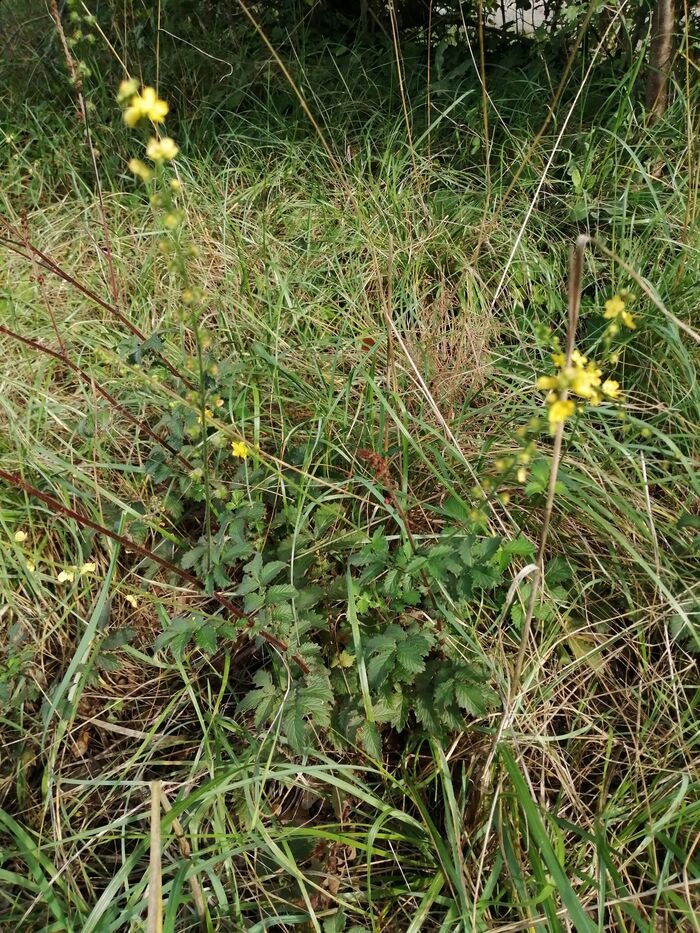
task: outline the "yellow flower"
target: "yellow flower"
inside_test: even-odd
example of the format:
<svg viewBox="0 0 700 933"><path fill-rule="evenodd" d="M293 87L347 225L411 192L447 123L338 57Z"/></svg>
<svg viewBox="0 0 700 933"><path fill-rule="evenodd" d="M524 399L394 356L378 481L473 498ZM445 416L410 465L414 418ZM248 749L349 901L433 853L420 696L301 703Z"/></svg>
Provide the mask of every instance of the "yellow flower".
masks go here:
<svg viewBox="0 0 700 933"><path fill-rule="evenodd" d="M94 573L96 569L96 562L86 562L81 565L80 572L81 575L92 573Z"/></svg>
<svg viewBox="0 0 700 933"><path fill-rule="evenodd" d="M571 355L571 360L574 365L579 366L584 366L588 363L588 358L580 353L578 350L574 349Z"/></svg>
<svg viewBox="0 0 700 933"><path fill-rule="evenodd" d="M635 329L636 325L632 314L626 310L624 301L618 294L609 299L605 303L604 318L612 320L620 319L624 325L630 329ZM613 337L617 333L614 329L612 324L609 330Z"/></svg>
<svg viewBox="0 0 700 933"><path fill-rule="evenodd" d="M20 530L14 533L14 541L17 543L22 543L26 541L28 536L25 531Z"/></svg>
<svg viewBox="0 0 700 933"><path fill-rule="evenodd" d="M551 390L557 388L558 384L558 378L551 376L540 376L537 381L537 388L541 390Z"/></svg>
<svg viewBox="0 0 700 933"><path fill-rule="evenodd" d="M130 127L134 127L145 117L155 124L159 124L163 122L169 110L167 102L159 98L154 88L148 86L143 89L141 94L136 93L132 96L124 113L124 122ZM129 86L127 82L123 82L120 88L120 95L123 86L125 93ZM121 98L122 103L128 96L127 92Z"/></svg>
<svg viewBox="0 0 700 933"><path fill-rule="evenodd" d="M63 570L58 574L57 579L58 583L71 582L74 580L74 572L71 570Z"/></svg>
<svg viewBox="0 0 700 933"><path fill-rule="evenodd" d="M619 295L616 295L605 302L604 318L609 319L615 319L625 310L625 303Z"/></svg>
<svg viewBox="0 0 700 933"><path fill-rule="evenodd" d="M124 123L129 127L132 128L136 127L143 115L140 107L133 104L125 109L123 116ZM135 97L132 99L136 100L139 98Z"/></svg>
<svg viewBox="0 0 700 933"><path fill-rule="evenodd" d="M555 366L560 368L564 367L566 361L564 353L560 352L552 354L552 360Z"/></svg>
<svg viewBox="0 0 700 933"><path fill-rule="evenodd" d="M129 170L136 176L141 178L144 182L148 182L152 178L153 174L152 170L146 166L144 162L134 158L129 161L128 166Z"/></svg>
<svg viewBox="0 0 700 933"><path fill-rule="evenodd" d="M169 161L175 158L178 154L179 150L173 139L169 137L164 137L159 140L152 138L150 139L147 145L146 153L149 158L156 162Z"/></svg>
<svg viewBox="0 0 700 933"><path fill-rule="evenodd" d="M574 402L570 400L557 400L550 405L548 413L548 418L551 430L556 429L558 425L562 424L575 413L576 407Z"/></svg>
<svg viewBox="0 0 700 933"><path fill-rule="evenodd" d="M596 404L600 401L600 394L597 390L600 385L600 380L601 372L597 367L595 363L591 362L585 368L581 367L576 367L567 373L571 390L576 394L581 397L589 400Z"/></svg>
<svg viewBox="0 0 700 933"><path fill-rule="evenodd" d="M169 184L172 191L177 192L181 191L181 182L177 179L171 179Z"/></svg>
<svg viewBox="0 0 700 933"><path fill-rule="evenodd" d="M138 602L136 597L132 594L127 594L124 598L127 603L134 609L138 607Z"/></svg>
<svg viewBox="0 0 700 933"><path fill-rule="evenodd" d="M127 79L129 80L124 80L120 83L117 95L117 101L121 104L125 102L130 98L137 94L138 90L138 82L134 79Z"/></svg>
<svg viewBox="0 0 700 933"><path fill-rule="evenodd" d="M27 558L26 562L26 566L29 573L34 573L36 568L35 569L35 565L33 561Z"/></svg>
<svg viewBox="0 0 700 933"><path fill-rule="evenodd" d="M232 456L236 458L243 459L247 458L248 452L248 448L244 442L240 441L232 441L231 448Z"/></svg>
<svg viewBox="0 0 700 933"><path fill-rule="evenodd" d="M525 483L527 479L528 472L525 466L521 466L517 472L517 479L520 484Z"/></svg>
<svg viewBox="0 0 700 933"><path fill-rule="evenodd" d="M169 230L175 230L178 226L180 222L181 218L180 214L176 212L169 212L164 219L164 226Z"/></svg>
<svg viewBox="0 0 700 933"><path fill-rule="evenodd" d="M618 399L620 396L620 386L618 382L611 379L603 381L602 388L603 394L610 399Z"/></svg>
<svg viewBox="0 0 700 933"><path fill-rule="evenodd" d="M169 105L165 100L159 99L154 88L147 86L142 92L140 105L145 116L155 124L162 123L169 111Z"/></svg>

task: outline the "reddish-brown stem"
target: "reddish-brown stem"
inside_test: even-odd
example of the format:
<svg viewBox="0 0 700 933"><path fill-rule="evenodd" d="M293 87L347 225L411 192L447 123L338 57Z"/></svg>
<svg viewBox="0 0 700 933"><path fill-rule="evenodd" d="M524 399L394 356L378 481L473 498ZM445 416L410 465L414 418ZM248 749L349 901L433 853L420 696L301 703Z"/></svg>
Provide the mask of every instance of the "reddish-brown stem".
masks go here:
<svg viewBox="0 0 700 933"><path fill-rule="evenodd" d="M34 254L30 252L30 256L34 277L41 294L47 314L51 321L58 345L65 355L65 348L53 309L48 299L44 285L44 278L43 274L39 272L39 264ZM22 233L25 246L28 242L27 220L26 213L22 213L22 226L20 232Z"/></svg>
<svg viewBox="0 0 700 933"><path fill-rule="evenodd" d="M28 483L16 474L0 469L0 477L12 486L41 501L50 507L53 512L74 520L82 527L87 527L117 542L127 550L140 554L201 591L205 586L198 578L140 544L98 523L83 513L73 509ZM217 602L237 619L247 619L246 628L252 628L253 620L244 613L229 599L221 593L215 592L211 595ZM256 634L281 652L288 652L288 645L273 635L260 629ZM294 655L293 659L304 673L308 674L309 668L299 655Z"/></svg>
<svg viewBox="0 0 700 933"><path fill-rule="evenodd" d="M133 334L143 341L147 339L146 334L124 316L121 311L101 298L90 289L56 264L50 257L29 241L24 239L19 231L3 217L0 215L0 221L11 234L24 244L26 249L42 260L43 267L62 279L95 303L113 315ZM161 351L154 351L165 367L189 389L193 389L192 383L181 373L174 366ZM31 256L27 257L13 245L12 250L30 260Z"/></svg>
<svg viewBox="0 0 700 933"><path fill-rule="evenodd" d="M163 438L156 433L146 424L135 416L112 395L76 364L71 361L64 352L58 352L30 338L21 335L0 324L0 333L4 334L32 349L59 361L73 372L82 380L92 387L118 411L141 431L167 450L188 470L192 468L192 464Z"/></svg>

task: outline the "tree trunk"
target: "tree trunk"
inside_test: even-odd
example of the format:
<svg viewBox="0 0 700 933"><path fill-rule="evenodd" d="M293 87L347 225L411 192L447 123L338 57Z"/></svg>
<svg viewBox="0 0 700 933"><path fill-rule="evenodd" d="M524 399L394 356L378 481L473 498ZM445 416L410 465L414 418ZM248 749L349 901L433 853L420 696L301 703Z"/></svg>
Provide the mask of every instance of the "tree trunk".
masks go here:
<svg viewBox="0 0 700 933"><path fill-rule="evenodd" d="M675 0L656 0L652 18L652 32L646 94L646 104L650 122L660 118L665 112L668 101L668 91L674 53Z"/></svg>

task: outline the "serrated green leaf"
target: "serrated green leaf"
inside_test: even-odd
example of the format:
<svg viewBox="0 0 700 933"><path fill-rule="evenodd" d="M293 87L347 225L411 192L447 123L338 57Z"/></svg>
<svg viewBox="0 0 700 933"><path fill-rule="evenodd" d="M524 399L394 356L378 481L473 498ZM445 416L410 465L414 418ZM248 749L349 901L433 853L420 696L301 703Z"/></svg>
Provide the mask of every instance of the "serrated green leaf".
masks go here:
<svg viewBox="0 0 700 933"><path fill-rule="evenodd" d="M194 631L194 640L198 647L207 653L211 654L216 651L217 641L217 633L215 627L210 624L206 624Z"/></svg>
<svg viewBox="0 0 700 933"><path fill-rule="evenodd" d="M206 545L197 545L183 555L180 561L180 566L185 570L193 568L198 561L203 557L206 552Z"/></svg>
<svg viewBox="0 0 700 933"><path fill-rule="evenodd" d="M420 634L413 634L407 636L404 640L397 643L396 650L396 656L399 664L407 673L417 673L422 672L425 668L424 658L428 653L430 649L430 645L426 639Z"/></svg>
<svg viewBox="0 0 700 933"><path fill-rule="evenodd" d="M503 553L509 556L515 556L530 557L534 555L535 551L535 545L526 538L521 535L511 540L503 542L502 547Z"/></svg>
<svg viewBox="0 0 700 933"><path fill-rule="evenodd" d="M287 568L287 564L283 561L279 560L275 560L265 564L259 575L259 579L262 586L266 586L272 582L281 572Z"/></svg>
<svg viewBox="0 0 700 933"><path fill-rule="evenodd" d="M251 561L244 566L243 570L245 574L259 579L259 577L263 567L263 561L262 554L257 551Z"/></svg>
<svg viewBox="0 0 700 933"><path fill-rule="evenodd" d="M382 754L382 745L380 733L376 723L365 722L359 731L359 737L362 745L369 756L376 760L381 760Z"/></svg>
<svg viewBox="0 0 700 933"><path fill-rule="evenodd" d="M292 584L278 584L268 588L265 595L265 601L267 605L278 603L292 599L296 596L297 590Z"/></svg>
<svg viewBox="0 0 700 933"><path fill-rule="evenodd" d="M293 622L295 618L293 606L289 603L284 602L273 604L268 610L269 620L281 625L287 625Z"/></svg>
<svg viewBox="0 0 700 933"><path fill-rule="evenodd" d="M300 754L304 751L306 744L306 733L307 729L305 720L303 715L296 704L290 704L283 717L283 726L287 740L294 751Z"/></svg>
<svg viewBox="0 0 700 933"><path fill-rule="evenodd" d="M264 606L265 598L264 594L256 590L255 592L248 593L244 601L244 613L249 614L256 612Z"/></svg>
<svg viewBox="0 0 700 933"><path fill-rule="evenodd" d="M442 505L442 509L447 516L463 524L469 524L470 518L471 507L465 503L453 497L447 497Z"/></svg>
<svg viewBox="0 0 700 933"><path fill-rule="evenodd" d="M464 709L473 716L482 716L487 712L488 708L483 692L477 685L457 681L455 684L455 697L459 706Z"/></svg>

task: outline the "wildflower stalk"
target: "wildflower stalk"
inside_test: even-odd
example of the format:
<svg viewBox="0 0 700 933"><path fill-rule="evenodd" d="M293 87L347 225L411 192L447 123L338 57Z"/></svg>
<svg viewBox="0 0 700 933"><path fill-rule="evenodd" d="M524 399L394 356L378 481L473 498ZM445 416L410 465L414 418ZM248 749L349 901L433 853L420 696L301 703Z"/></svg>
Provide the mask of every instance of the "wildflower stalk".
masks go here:
<svg viewBox="0 0 700 933"><path fill-rule="evenodd" d="M533 575L527 609L523 623L519 648L510 685L509 706L512 707L520 682L536 604L540 591L544 575L544 557L553 511L556 485L561 458L566 421L562 420L557 424L554 436L550 472L543 524L536 560L536 570ZM589 238L585 235L580 235L571 251L568 288L568 321L565 354L565 365L568 369L571 365L580 306L582 273L584 252ZM561 396L561 401L566 401L569 389L564 389Z"/></svg>

